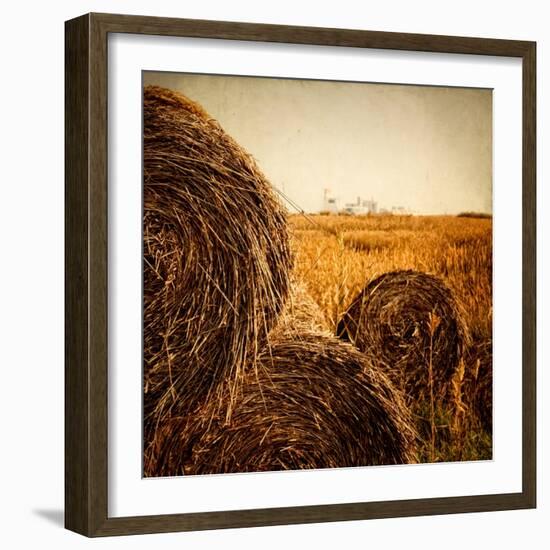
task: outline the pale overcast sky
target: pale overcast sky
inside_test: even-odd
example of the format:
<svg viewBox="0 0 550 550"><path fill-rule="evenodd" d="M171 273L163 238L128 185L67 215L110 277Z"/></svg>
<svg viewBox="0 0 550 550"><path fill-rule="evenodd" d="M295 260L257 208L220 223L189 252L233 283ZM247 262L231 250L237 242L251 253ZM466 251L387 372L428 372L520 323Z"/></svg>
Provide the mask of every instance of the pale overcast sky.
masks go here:
<svg viewBox="0 0 550 550"><path fill-rule="evenodd" d="M155 84L179 91L200 104L254 157L268 179L309 213L323 209L323 191L328 188L341 204L372 197L382 207L402 206L416 213L458 213L464 211L492 212L492 90L296 80L168 73L144 73L144 85Z"/></svg>

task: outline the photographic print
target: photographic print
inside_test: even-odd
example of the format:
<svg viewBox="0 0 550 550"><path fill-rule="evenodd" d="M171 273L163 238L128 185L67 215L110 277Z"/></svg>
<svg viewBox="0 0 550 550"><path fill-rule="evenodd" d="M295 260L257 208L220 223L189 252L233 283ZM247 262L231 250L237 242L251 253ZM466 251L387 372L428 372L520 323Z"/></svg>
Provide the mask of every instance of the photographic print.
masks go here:
<svg viewBox="0 0 550 550"><path fill-rule="evenodd" d="M154 72L143 72L143 476L156 477L489 460L492 456L492 89L486 89Z"/></svg>

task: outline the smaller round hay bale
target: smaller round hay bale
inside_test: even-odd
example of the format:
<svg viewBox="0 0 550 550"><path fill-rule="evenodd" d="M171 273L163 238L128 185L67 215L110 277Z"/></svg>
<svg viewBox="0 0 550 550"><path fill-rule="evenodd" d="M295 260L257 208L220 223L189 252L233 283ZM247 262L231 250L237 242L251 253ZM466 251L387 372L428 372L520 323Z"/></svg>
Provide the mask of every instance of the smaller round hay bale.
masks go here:
<svg viewBox="0 0 550 550"><path fill-rule="evenodd" d="M475 342L468 351L467 358L468 367L463 392L465 401L469 405L471 418L474 422L478 422L487 433L492 434L493 406L493 360L492 339L486 339Z"/></svg>
<svg viewBox="0 0 550 550"><path fill-rule="evenodd" d="M153 475L208 474L328 468L408 463L416 461L415 450L416 434L400 394L383 373L372 367L363 354L333 337L313 332L272 337L271 343L258 358L255 372L249 371L233 408L233 413L228 423L224 410L228 395L220 402L211 399L194 417L166 428Z"/></svg>
<svg viewBox="0 0 550 550"><path fill-rule="evenodd" d="M433 376L432 381L435 397L442 398L446 395L450 382L461 357L469 341L469 335L461 309L450 290L441 279L429 274L410 270L386 273L372 281L353 301L342 317L337 327L337 335L373 357L384 366L394 383L405 392L408 401L422 401L430 394L429 367L431 361Z"/></svg>

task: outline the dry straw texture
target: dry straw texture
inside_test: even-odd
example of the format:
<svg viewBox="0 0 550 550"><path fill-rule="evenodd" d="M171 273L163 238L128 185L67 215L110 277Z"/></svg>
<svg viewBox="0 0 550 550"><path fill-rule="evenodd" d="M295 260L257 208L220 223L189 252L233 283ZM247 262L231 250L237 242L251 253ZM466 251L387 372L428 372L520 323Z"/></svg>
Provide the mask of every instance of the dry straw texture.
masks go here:
<svg viewBox="0 0 550 550"><path fill-rule="evenodd" d="M193 417L174 421L164 434L166 438L161 445L163 451L155 465L156 470L153 475L198 474L343 467L388 464L401 464L415 461L414 445L416 437L409 415L400 395L383 373L373 367L364 354L331 336L316 332L301 331L285 335L277 332L256 362L256 371L249 371L234 406L231 420L227 423L223 409L228 396L222 396L222 401L211 400Z"/></svg>
<svg viewBox="0 0 550 550"><path fill-rule="evenodd" d="M156 87L147 87L144 91L144 226L144 390L146 457L154 461L156 431L164 421L187 414L205 400L216 396L223 380L226 393L226 412L229 417L238 387L247 367L254 369L256 354L263 345L285 302L289 289L291 257L285 212L275 196L269 183L256 166L252 158L200 107L181 95Z"/></svg>
<svg viewBox="0 0 550 550"><path fill-rule="evenodd" d="M471 410L471 418L479 423L488 434L492 434L492 417L493 413L492 408L493 389L492 362L492 339L486 339L475 342L468 351L467 358L469 365L465 382L464 392L467 403Z"/></svg>
<svg viewBox="0 0 550 550"><path fill-rule="evenodd" d="M437 277L416 271L408 270L389 272L375 279L355 298L338 324L337 333L342 339L350 341L360 350L375 358L387 371L395 384L402 389L410 401L422 401L428 398L432 392L437 400L445 397L458 364L469 342L469 337L461 309L447 286Z"/></svg>
<svg viewBox="0 0 550 550"><path fill-rule="evenodd" d="M331 334L330 325L321 309L309 293L303 284L294 280L291 285L289 296L276 325L273 330L271 336L294 333L306 332L311 331Z"/></svg>

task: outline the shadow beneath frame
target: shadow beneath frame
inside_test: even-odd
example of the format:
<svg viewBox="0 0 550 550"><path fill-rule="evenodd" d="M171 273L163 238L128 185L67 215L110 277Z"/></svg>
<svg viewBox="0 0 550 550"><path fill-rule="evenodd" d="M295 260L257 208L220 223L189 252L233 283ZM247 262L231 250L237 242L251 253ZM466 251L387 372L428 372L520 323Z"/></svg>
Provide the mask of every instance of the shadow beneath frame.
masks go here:
<svg viewBox="0 0 550 550"><path fill-rule="evenodd" d="M53 524L59 527L64 527L64 510L60 509L33 509L33 514L44 519Z"/></svg>

